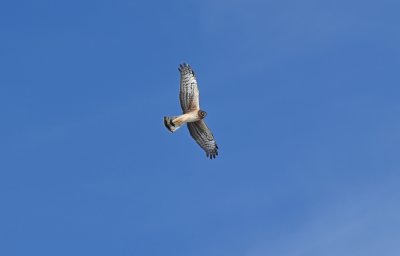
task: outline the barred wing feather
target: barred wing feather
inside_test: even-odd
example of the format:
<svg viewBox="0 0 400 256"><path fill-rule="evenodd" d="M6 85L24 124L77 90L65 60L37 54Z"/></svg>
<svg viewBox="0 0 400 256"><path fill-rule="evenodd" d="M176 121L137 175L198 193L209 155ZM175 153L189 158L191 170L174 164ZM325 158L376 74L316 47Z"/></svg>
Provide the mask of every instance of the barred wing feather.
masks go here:
<svg viewBox="0 0 400 256"><path fill-rule="evenodd" d="M200 109L199 104L199 92L196 79L195 74L190 65L185 63L180 65L179 70L181 75L180 86L180 102L183 113L186 113L191 111Z"/></svg>
<svg viewBox="0 0 400 256"><path fill-rule="evenodd" d="M218 146L215 141L212 133L203 120L202 120L195 122L191 122L187 124L190 133L192 137L198 144L206 153L207 157L211 159L215 158L218 154Z"/></svg>

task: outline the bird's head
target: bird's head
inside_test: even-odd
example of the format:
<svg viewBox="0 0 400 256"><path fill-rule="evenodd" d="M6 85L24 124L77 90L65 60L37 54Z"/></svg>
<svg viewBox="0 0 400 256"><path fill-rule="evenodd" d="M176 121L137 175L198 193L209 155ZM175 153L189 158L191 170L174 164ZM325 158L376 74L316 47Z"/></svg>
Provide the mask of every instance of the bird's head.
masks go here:
<svg viewBox="0 0 400 256"><path fill-rule="evenodd" d="M206 116L207 114L208 113L202 110L199 110L198 112L198 116L202 119L204 119Z"/></svg>

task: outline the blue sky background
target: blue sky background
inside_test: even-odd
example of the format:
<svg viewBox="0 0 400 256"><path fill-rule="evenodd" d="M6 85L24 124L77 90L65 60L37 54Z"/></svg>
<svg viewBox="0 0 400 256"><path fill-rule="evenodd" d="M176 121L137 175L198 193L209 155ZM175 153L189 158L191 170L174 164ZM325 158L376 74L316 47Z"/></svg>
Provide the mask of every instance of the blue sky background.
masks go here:
<svg viewBox="0 0 400 256"><path fill-rule="evenodd" d="M74 1L8 1L0 3L0 206L0 255L84 255L263 256L400 255L400 157L400 31L399 0L368 1L295 1L225 0L185 1ZM179 82L178 63L189 62L198 74L202 108L208 112L207 121L220 147L220 156L211 162L191 139L186 127L171 135L162 124L162 116L180 113L178 98Z"/></svg>

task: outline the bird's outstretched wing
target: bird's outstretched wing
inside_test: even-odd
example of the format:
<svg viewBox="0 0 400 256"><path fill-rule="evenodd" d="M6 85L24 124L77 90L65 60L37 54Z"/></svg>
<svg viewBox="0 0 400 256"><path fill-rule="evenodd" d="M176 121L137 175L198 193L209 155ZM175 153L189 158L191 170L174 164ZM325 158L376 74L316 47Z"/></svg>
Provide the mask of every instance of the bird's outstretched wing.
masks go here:
<svg viewBox="0 0 400 256"><path fill-rule="evenodd" d="M186 113L191 111L200 109L199 104L199 92L196 79L195 74L189 64L183 63L178 69L180 72L181 77L180 82L180 102L183 113Z"/></svg>
<svg viewBox="0 0 400 256"><path fill-rule="evenodd" d="M190 133L192 137L206 153L207 157L211 159L215 158L218 154L218 147L212 133L203 120L187 123L188 128Z"/></svg>

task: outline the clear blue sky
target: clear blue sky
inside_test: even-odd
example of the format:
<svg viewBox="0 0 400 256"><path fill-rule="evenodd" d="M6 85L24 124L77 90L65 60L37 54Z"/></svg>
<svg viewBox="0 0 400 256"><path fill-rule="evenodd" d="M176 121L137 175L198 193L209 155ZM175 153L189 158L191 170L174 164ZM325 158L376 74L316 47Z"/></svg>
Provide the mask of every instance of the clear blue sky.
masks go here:
<svg viewBox="0 0 400 256"><path fill-rule="evenodd" d="M400 2L394 0L368 1L297 1L225 0L185 1L40 1L3 1L0 6L0 255L15 256L127 255L216 256L345 256L400 255L400 100ZM208 160L183 127L175 134L168 134L161 117L180 113L178 98L179 82L178 64L184 61L192 65L198 76L202 108L208 112L207 121L220 147L220 156L215 160Z"/></svg>

